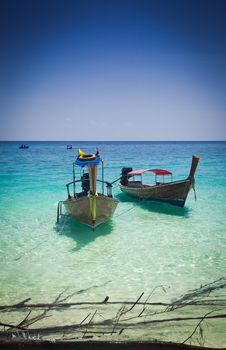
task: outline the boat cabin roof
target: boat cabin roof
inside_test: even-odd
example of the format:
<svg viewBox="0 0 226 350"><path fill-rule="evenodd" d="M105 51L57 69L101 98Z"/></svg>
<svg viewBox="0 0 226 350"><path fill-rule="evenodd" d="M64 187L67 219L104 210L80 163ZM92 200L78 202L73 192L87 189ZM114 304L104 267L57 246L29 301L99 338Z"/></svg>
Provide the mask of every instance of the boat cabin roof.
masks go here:
<svg viewBox="0 0 226 350"><path fill-rule="evenodd" d="M89 157L85 158L82 159L78 157L75 162L75 166L76 165L83 167L91 164L96 165L98 165L99 164L101 160L99 156L94 154L88 154L87 156Z"/></svg>
<svg viewBox="0 0 226 350"><path fill-rule="evenodd" d="M137 170L134 170L128 173L128 175L140 175L146 172L151 172L157 175L172 175L172 173L170 171L162 169L141 169Z"/></svg>

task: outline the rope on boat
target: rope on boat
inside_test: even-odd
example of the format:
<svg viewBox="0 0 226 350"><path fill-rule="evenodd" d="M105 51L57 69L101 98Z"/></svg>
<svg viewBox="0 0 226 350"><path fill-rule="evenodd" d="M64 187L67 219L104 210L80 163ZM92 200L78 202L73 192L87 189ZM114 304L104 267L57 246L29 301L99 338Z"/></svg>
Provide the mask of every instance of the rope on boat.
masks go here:
<svg viewBox="0 0 226 350"><path fill-rule="evenodd" d="M197 199L197 198L195 186L195 181L193 181L192 184L192 189L193 187L195 202Z"/></svg>
<svg viewBox="0 0 226 350"><path fill-rule="evenodd" d="M114 184L122 178L122 176L121 176L118 178L112 182L111 183L112 186Z"/></svg>
<svg viewBox="0 0 226 350"><path fill-rule="evenodd" d="M127 213L128 212L134 209L136 207L134 206L130 208L119 214L114 216L116 218Z"/></svg>
<svg viewBox="0 0 226 350"><path fill-rule="evenodd" d="M62 214L62 201L60 201L58 202L57 213L57 224L59 224L60 217Z"/></svg>

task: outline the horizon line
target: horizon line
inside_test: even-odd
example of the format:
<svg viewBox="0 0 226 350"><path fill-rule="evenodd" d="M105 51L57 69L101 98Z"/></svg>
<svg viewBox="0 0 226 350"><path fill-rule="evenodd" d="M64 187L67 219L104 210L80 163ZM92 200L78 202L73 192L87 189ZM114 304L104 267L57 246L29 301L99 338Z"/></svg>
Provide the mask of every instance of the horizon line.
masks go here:
<svg viewBox="0 0 226 350"><path fill-rule="evenodd" d="M0 142L226 142L226 140L207 140L209 139L203 140L27 140L23 139L21 140L17 139L19 140L0 140Z"/></svg>

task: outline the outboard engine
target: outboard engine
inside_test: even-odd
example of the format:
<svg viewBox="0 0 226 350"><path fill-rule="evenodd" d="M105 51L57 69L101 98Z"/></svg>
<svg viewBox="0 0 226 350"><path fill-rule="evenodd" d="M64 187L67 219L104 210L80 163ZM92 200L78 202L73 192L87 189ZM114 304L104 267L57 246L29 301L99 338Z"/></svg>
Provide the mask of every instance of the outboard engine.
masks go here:
<svg viewBox="0 0 226 350"><path fill-rule="evenodd" d="M129 185L128 184L128 180L131 176L132 175L127 175L129 172L133 170L133 168L129 167L125 167L121 169L121 178L120 183L125 186Z"/></svg>
<svg viewBox="0 0 226 350"><path fill-rule="evenodd" d="M82 190L85 194L86 195L88 194L90 187L89 177L89 173L85 173L81 176L82 186Z"/></svg>

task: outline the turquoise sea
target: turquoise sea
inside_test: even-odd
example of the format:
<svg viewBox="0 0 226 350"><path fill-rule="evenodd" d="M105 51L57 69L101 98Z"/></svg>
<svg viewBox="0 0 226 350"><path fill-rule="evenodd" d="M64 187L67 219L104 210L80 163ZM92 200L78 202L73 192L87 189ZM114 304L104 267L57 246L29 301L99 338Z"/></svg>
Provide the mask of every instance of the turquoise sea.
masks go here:
<svg viewBox="0 0 226 350"><path fill-rule="evenodd" d="M178 299L187 292L226 277L226 142L82 142L26 142L30 149L19 149L21 142L0 142L0 305L13 304L30 297L33 303L44 302L52 302L61 293L72 295L70 301L102 301L107 295L111 301L136 300L143 291L146 296L151 295L151 301L171 302ZM112 220L93 231L87 227L76 223L69 215L63 215L60 224L56 225L57 202L67 197L65 183L72 181L72 164L76 157L78 147L89 153L94 153L98 146L105 165L105 179L110 182L120 176L121 167L127 166L135 169L144 168L163 168L173 172L174 179L184 179L188 174L193 154L200 154L200 160L196 174L196 201L192 190L183 209L165 204L133 200L120 192L116 183L113 188L113 194L120 201ZM226 347L226 322L222 320L216 331L215 344ZM137 331L136 338L149 338ZM73 150L66 150L69 143L73 146ZM214 336L214 324L209 331Z"/></svg>

